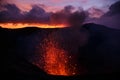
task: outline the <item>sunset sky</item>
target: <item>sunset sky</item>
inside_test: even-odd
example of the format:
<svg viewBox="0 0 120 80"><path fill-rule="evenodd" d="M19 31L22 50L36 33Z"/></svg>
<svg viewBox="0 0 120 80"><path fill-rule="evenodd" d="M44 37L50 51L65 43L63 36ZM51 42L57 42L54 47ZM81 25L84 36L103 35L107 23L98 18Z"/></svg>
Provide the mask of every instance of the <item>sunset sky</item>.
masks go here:
<svg viewBox="0 0 120 80"><path fill-rule="evenodd" d="M75 12L79 12L79 13L81 16L81 21L84 21L85 15L84 17L84 13L87 14L88 17L86 18L99 18L110 10L109 9L110 6L120 0L0 0L0 26L10 28L20 28L22 26L44 26L45 28L49 27L53 27L54 26L53 24L63 27L63 26L67 26L64 24L69 24L68 22L69 18L75 14L76 14ZM73 11L74 9L74 12L71 12ZM82 10L81 12L79 11ZM52 22L52 26L51 24Z"/></svg>

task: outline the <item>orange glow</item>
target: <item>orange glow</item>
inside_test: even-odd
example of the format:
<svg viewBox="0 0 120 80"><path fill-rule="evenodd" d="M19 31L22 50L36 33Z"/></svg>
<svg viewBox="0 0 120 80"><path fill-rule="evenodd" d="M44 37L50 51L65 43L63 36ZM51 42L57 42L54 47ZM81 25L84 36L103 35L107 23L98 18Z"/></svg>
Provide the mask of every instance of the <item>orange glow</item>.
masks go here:
<svg viewBox="0 0 120 80"><path fill-rule="evenodd" d="M71 56L69 56L67 52L59 47L58 42L53 39L51 35L50 37L49 37L44 40L45 44L43 46L44 52L43 57L44 63L44 67L43 68L45 71L46 72L49 74L54 75L60 75L69 76L77 74L76 73L76 69L75 65L70 64L70 61L69 63Z"/></svg>
<svg viewBox="0 0 120 80"><path fill-rule="evenodd" d="M32 27L45 28L62 28L66 26L67 25L61 24L57 25L59 24L56 25L52 24L53 25L46 24L32 23L26 24L28 23L22 24L24 23L15 23L17 24L9 23L3 23L1 24L0 22L0 26L4 28L14 29L28 27Z"/></svg>

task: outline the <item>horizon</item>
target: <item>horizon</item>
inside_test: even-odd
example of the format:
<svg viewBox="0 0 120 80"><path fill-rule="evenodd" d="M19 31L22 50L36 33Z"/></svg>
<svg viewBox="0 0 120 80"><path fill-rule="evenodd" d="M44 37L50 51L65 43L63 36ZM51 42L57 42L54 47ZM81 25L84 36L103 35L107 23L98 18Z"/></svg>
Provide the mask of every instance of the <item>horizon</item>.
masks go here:
<svg viewBox="0 0 120 80"><path fill-rule="evenodd" d="M82 4L87 4L91 5L88 9L84 9L85 5L80 6L80 3L77 7L77 9L75 6L76 4L69 5L69 4L64 3L64 0L59 2L61 2L61 4L66 4L60 9L59 9L54 12L54 9L50 11L48 11L43 7L45 6L38 5L36 2L41 3L41 2L42 1L38 0L35 2L37 4L34 4L34 2L30 0L31 1L26 0L24 3L24 1L16 0L1 0L1 3L0 8L1 6L0 15L1 19L0 20L0 26L3 26L9 28L19 28L25 26L38 26L38 27L42 26L42 28L54 28L55 26L58 27L60 26L61 28L65 26L68 26L72 22L74 21L74 23L72 23L73 24L78 24L78 21L79 20L79 24L87 23L94 23L104 25L109 27L112 28L120 29L119 24L119 22L117 20L119 16L120 15L115 16L117 15L113 14L110 16L106 15L109 14L110 14L115 11L110 8L112 4L113 6L111 7L116 7L117 10L117 6L114 5L115 4L120 2L117 0L105 0L107 1L102 0L98 0L98 2L101 1L101 6L99 7L97 7L96 2L97 4L96 0L95 1L83 0L77 0ZM20 5L25 3L27 6L31 6L32 7L27 10L21 10L22 6ZM50 4L59 3L54 1L50 0ZM45 0L43 5L47 5L47 0ZM73 20L72 18L71 20L71 22L70 22L69 21L72 16L74 16ZM95 5L91 3L95 3L96 6L93 6ZM109 6L105 7L108 3ZM33 2L32 6L31 3L31 2ZM75 19L76 16L76 22L74 19ZM75 3L78 1L74 1ZM113 20L111 21L111 19L115 19ZM79 19L77 19L78 16L79 18ZM120 10L116 11L119 12L119 11ZM108 18L112 18L110 19ZM59 7L59 4L58 5ZM44 25L46 26L43 26Z"/></svg>

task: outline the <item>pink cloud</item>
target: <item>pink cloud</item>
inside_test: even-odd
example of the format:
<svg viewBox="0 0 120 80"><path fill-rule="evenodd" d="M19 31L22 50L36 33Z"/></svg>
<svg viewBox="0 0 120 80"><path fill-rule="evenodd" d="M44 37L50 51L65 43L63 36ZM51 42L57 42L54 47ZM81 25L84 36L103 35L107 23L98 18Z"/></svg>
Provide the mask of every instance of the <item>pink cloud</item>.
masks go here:
<svg viewBox="0 0 120 80"><path fill-rule="evenodd" d="M94 18L99 18L105 13L100 9L98 9L93 7L88 10L89 16L89 17Z"/></svg>
<svg viewBox="0 0 120 80"><path fill-rule="evenodd" d="M81 0L82 3L87 3L89 1L87 0Z"/></svg>

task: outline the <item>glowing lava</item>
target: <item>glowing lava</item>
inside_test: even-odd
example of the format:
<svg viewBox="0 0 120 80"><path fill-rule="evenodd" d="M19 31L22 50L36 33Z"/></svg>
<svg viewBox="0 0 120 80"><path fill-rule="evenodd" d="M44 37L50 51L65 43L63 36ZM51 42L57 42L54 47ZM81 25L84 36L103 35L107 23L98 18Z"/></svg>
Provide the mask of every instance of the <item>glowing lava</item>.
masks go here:
<svg viewBox="0 0 120 80"><path fill-rule="evenodd" d="M57 44L54 43L56 42L51 42L51 41L46 44L47 48L46 46L45 50L46 51L44 55L44 59L45 63L44 68L47 73L55 75L67 75L68 73L66 69L66 65L67 67L66 62L67 64L66 52L63 50L58 48Z"/></svg>
<svg viewBox="0 0 120 80"><path fill-rule="evenodd" d="M44 60L43 58L44 62L44 67L43 67L46 73L47 72L48 74L55 75L60 75L69 76L77 74L76 73L76 69L74 65L68 64L70 63L69 60L71 58L66 51L60 48L58 42L54 40L52 36L51 36L47 38L43 41L45 42L43 46L44 52L43 56Z"/></svg>
<svg viewBox="0 0 120 80"><path fill-rule="evenodd" d="M16 24L12 23L0 23L0 26L4 28L14 29L18 28L31 27L45 28L62 28L66 26L65 24L55 24L57 25L53 24L47 24L33 23L14 23Z"/></svg>

